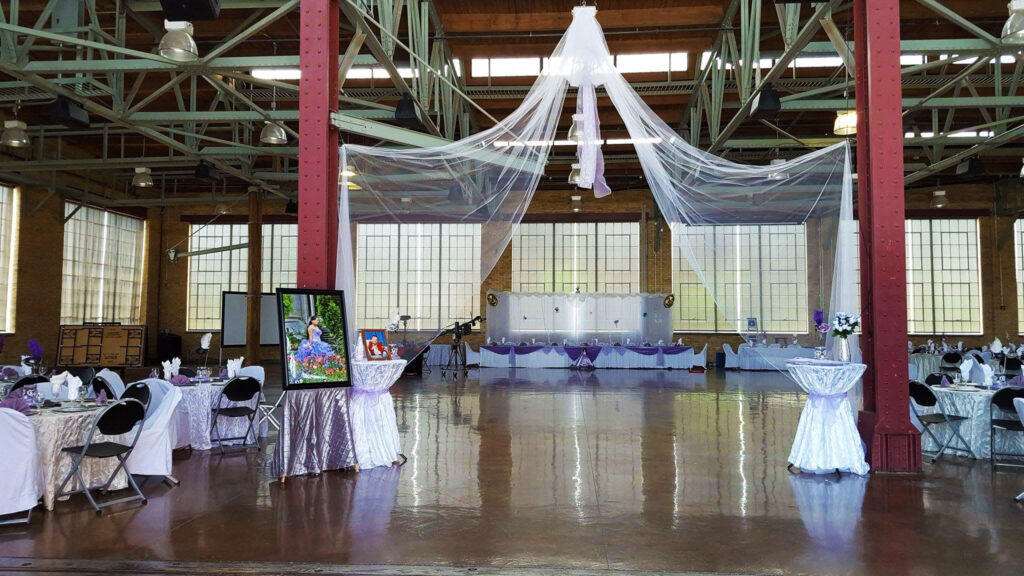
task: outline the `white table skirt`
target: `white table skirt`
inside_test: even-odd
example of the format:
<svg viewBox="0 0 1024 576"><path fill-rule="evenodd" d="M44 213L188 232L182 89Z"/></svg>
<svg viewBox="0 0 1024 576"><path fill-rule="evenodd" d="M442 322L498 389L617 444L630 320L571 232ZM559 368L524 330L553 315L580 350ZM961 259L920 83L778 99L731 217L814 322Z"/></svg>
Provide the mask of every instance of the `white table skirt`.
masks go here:
<svg viewBox="0 0 1024 576"><path fill-rule="evenodd" d="M398 380L406 366L406 360L391 360L367 362L352 361L353 381L349 405L352 432L356 461L360 468L371 468L381 466L389 466L398 461L401 451L394 404L389 389Z"/></svg>
<svg viewBox="0 0 1024 576"><path fill-rule="evenodd" d="M917 406L918 411L924 414L938 412L941 405L948 414L964 416L968 419L959 423L961 434L978 459L991 459L991 446L989 429L990 413L990 401L995 391L988 390L964 391L933 387L940 403L936 406L926 408ZM1024 434L1017 432L1002 432L995 432L997 451L1002 454L1019 454L1024 457ZM942 443L952 434L947 424L932 425L930 430ZM927 433L921 433L922 449L931 452L938 451L941 447L932 440ZM962 456L968 456L966 451L959 449L959 444L955 439L946 450ZM1008 412L1001 418L1012 419L1017 418L1015 413ZM920 428L921 424L914 422Z"/></svg>
<svg viewBox="0 0 1024 576"><path fill-rule="evenodd" d="M220 396L223 385L203 383L192 386L181 386L182 399L176 411L187 414L189 446L196 450L210 450L213 446L211 439L212 411ZM218 422L218 436L222 438L239 437L246 433L249 423L248 418L235 418L219 417ZM266 437L268 430L267 420L260 424L258 414L253 427L260 437ZM225 401L223 406L245 405L247 403L237 403ZM223 442L225 445L240 444L241 440ZM255 437L246 438L246 443L255 443ZM258 399L247 404L259 403Z"/></svg>
<svg viewBox="0 0 1024 576"><path fill-rule="evenodd" d="M815 361L790 361L789 373L809 396L800 417L796 434L788 461L806 473L832 473L837 470L862 475L867 474L870 468L866 461L862 442L857 429L851 404L846 393L853 387L866 369L866 365L862 364Z"/></svg>
<svg viewBox="0 0 1024 576"><path fill-rule="evenodd" d="M738 352L739 369L744 370L776 370L783 371L787 370L787 360L795 358L814 358L814 348L791 346L775 348L767 347L752 347L747 344L740 344Z"/></svg>
<svg viewBox="0 0 1024 576"><path fill-rule="evenodd" d="M910 354L910 364L917 366L917 378L922 382L928 375L938 372L941 360L941 356L936 354L922 353Z"/></svg>

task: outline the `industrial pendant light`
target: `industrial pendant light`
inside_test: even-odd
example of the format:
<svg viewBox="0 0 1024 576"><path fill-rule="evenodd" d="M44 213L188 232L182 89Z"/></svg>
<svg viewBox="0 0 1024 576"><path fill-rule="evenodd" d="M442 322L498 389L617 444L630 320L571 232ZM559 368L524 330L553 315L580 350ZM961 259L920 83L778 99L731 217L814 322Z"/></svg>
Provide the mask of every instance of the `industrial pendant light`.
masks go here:
<svg viewBox="0 0 1024 576"><path fill-rule="evenodd" d="M567 140L573 142L579 142L583 137L583 114L573 114L572 118L572 122L568 131Z"/></svg>
<svg viewBox="0 0 1024 576"><path fill-rule="evenodd" d="M1024 44L1024 0L1011 0L1008 5L1009 17L1004 25L1002 32L1002 41L1005 43L1018 44Z"/></svg>
<svg viewBox="0 0 1024 576"><path fill-rule="evenodd" d="M572 212L576 213L580 213L582 210L582 196L576 195L572 195L570 205Z"/></svg>
<svg viewBox="0 0 1024 576"><path fill-rule="evenodd" d="M949 202L946 196L946 190L936 190L932 192L932 198L930 203L930 207L939 209L948 206Z"/></svg>
<svg viewBox="0 0 1024 576"><path fill-rule="evenodd" d="M272 121L266 121L264 126L261 131L260 136L260 142L264 144L273 145L282 145L288 143L287 134L283 127L279 123ZM271 112L276 111L276 83L272 88L272 95ZM274 54L276 57L277 51L277 46L274 42Z"/></svg>
<svg viewBox="0 0 1024 576"><path fill-rule="evenodd" d="M177 62L195 62L199 57L198 49L192 36L193 32L192 23L185 21L165 21L166 32L160 41L158 51L159 55Z"/></svg>
<svg viewBox="0 0 1024 576"><path fill-rule="evenodd" d="M837 116L834 125L834 134L840 136L847 136L856 135L857 131L857 114L855 110L846 110L837 112Z"/></svg>
<svg viewBox="0 0 1024 576"><path fill-rule="evenodd" d="M20 105L20 101L15 103L14 114L14 119L5 121L3 131L0 135L0 145L16 148L28 147L31 144L27 134L27 125L23 122L18 120L17 116Z"/></svg>
<svg viewBox="0 0 1024 576"><path fill-rule="evenodd" d="M132 186L142 188L151 188L154 184L151 174L150 168L146 167L136 167L134 176L132 182Z"/></svg>
<svg viewBox="0 0 1024 576"><path fill-rule="evenodd" d="M571 184L578 184L580 179L580 164L574 162L571 166L571 170L569 175L568 182Z"/></svg>

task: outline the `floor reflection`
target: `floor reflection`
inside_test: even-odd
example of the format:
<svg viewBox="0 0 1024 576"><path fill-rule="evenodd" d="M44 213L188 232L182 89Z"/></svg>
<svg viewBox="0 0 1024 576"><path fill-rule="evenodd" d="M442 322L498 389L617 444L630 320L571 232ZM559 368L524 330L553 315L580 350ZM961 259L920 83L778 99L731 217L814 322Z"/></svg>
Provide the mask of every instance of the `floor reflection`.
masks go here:
<svg viewBox="0 0 1024 576"><path fill-rule="evenodd" d="M443 381L437 373L400 382L393 390L401 439L408 462L406 466L292 478L282 485L262 470L266 452L229 456L196 452L175 454L175 472L183 484L173 491L156 481L144 484L150 505L98 519L77 498L35 518L30 528L0 528L0 554L13 556L322 562L464 566L535 566L637 570L867 574L1010 573L1016 568L1024 510L1011 504L1024 482L1024 474L990 472L987 464L949 458L920 476L796 477L786 471L786 461L805 397L785 376L777 373L631 371L499 370L473 370L468 378Z"/></svg>

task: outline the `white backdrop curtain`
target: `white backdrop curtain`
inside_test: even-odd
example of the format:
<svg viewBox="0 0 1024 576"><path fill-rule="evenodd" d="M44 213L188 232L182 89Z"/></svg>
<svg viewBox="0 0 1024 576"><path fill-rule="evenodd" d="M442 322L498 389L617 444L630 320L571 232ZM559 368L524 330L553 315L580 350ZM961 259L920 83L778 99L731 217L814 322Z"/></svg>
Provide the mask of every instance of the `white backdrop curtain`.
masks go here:
<svg viewBox="0 0 1024 576"><path fill-rule="evenodd" d="M344 145L341 152L338 286L352 294L356 293L352 224L380 222L401 223L457 222L481 225L480 278L485 279L503 252L529 204L553 146L576 145L580 163L580 187L593 187L597 196L604 195L596 98L610 98L629 132L652 193L667 223L677 226L795 225L806 227L809 241L806 255L808 291L802 317L810 317L809 310L857 313L853 260L856 251L848 143L843 143L818 150L780 165L762 166L741 165L692 147L651 111L614 66L593 6L573 8L573 20L520 107L494 127L444 146L405 149ZM704 271L708 261L734 246L703 246L699 257L682 234L681 251L717 307L717 314L739 327L747 308L732 304L750 296L750 278L737 270L734 279L709 278ZM578 88L577 110L583 122L579 142L567 142L556 130L569 85ZM409 336L403 355L414 354L438 334L429 331ZM783 280L759 292L759 299L784 299L789 288ZM354 319L356 298L348 297L349 317ZM604 91L592 99L591 90ZM414 270L416 263L403 264Z"/></svg>

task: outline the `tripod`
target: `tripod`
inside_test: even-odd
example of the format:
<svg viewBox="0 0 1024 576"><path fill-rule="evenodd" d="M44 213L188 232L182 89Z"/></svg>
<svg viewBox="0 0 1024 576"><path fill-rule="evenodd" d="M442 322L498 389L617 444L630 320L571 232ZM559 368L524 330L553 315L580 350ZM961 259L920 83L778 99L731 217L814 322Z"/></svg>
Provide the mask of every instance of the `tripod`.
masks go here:
<svg viewBox="0 0 1024 576"><path fill-rule="evenodd" d="M461 370L464 376L468 375L468 369L466 363L466 358L464 350L461 345L461 339L456 338L450 345L450 352L446 363L440 372L443 379L449 371L453 377Z"/></svg>

